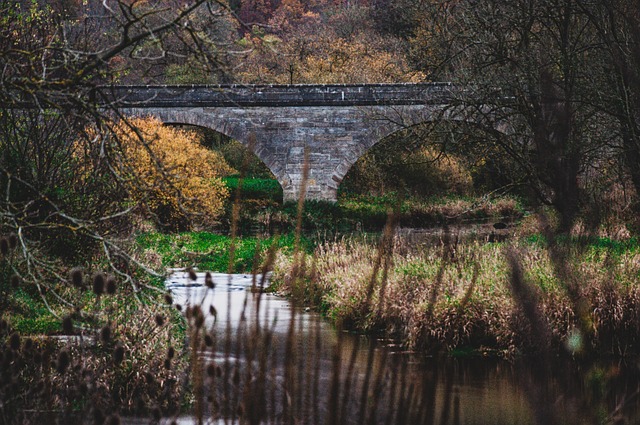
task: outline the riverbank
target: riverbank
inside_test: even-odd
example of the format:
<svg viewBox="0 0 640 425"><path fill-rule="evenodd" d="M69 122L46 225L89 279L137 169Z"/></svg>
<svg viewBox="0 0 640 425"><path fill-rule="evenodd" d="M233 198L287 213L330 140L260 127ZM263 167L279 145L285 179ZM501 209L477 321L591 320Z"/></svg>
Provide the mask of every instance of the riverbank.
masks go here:
<svg viewBox="0 0 640 425"><path fill-rule="evenodd" d="M397 237L388 243L366 238L344 239L322 244L298 263L290 256L280 256L275 264L273 280L278 290L314 307L333 321L351 330L394 337L410 349L428 353L489 353L505 357L546 352L580 355L637 355L640 351L640 285L640 245L637 240L617 241L600 238L583 238L565 239L551 245L541 237L522 238L503 243L482 243L478 241L458 241L452 235L447 242L410 247Z"/></svg>

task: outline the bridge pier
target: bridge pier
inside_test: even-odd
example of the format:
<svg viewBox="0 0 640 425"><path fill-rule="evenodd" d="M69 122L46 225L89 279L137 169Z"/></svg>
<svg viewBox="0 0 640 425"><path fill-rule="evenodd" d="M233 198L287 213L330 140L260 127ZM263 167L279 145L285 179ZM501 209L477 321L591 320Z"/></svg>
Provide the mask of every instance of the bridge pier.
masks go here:
<svg viewBox="0 0 640 425"><path fill-rule="evenodd" d="M308 167L309 174L306 184L305 199L336 202L339 185L352 165L371 147L386 136L405 127L431 120L436 111L441 111L447 100L451 86L447 84L382 84L351 86L342 85L306 86L260 86L122 87L112 95L122 104L121 111L127 115L155 117L168 124L193 125L209 128L226 135L248 147L264 162L282 185L284 201L298 201L303 184L304 167Z"/></svg>

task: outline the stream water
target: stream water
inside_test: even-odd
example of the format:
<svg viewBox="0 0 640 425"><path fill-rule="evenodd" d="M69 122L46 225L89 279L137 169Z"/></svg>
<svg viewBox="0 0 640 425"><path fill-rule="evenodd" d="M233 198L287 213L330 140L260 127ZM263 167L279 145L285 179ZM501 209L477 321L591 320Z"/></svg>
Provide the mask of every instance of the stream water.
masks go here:
<svg viewBox="0 0 640 425"><path fill-rule="evenodd" d="M227 410L214 402L206 403L194 415L170 419L178 423L196 423L199 416L207 423L252 423L287 423L287 418L303 424L311 423L466 424L523 424L640 423L640 375L638 365L617 361L586 365L558 359L544 362L531 358L509 361L492 358L427 357L403 351L401 345L336 330L328 321L315 312L293 308L287 299L270 294L252 292L250 288L261 282L250 275L213 274L214 289L204 286L204 272L194 282L183 272L177 271L166 281L176 303L184 307L200 305L206 313L204 327L219 336L212 349L203 349L199 355L204 364L226 365L217 369L218 382L206 384L205 391L229 402L233 407ZM232 383L223 389L227 370ZM255 341L269 341L259 345Z"/></svg>

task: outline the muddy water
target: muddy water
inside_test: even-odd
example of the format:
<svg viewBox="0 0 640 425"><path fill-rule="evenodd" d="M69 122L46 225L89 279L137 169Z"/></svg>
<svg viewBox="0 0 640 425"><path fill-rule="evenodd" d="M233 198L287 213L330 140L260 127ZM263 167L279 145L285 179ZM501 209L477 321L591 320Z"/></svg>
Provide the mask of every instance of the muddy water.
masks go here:
<svg viewBox="0 0 640 425"><path fill-rule="evenodd" d="M425 357L401 351L399 345L338 331L318 314L292 307L287 299L270 294L252 292L251 288L260 285L260 276L256 280L250 275L213 274L214 289L204 287L204 272L193 282L185 272L176 272L166 281L175 301L186 310L188 306L201 305L206 314L205 327L217 338L213 348L202 348L199 357L204 364L218 364L217 382L205 381L205 392L214 399L227 400L228 408L205 401L199 415L209 423L244 423L253 413L260 423L304 423L473 424L622 423L640 423L639 403L640 377L637 365L613 361L599 366L581 366L568 360L541 363L534 358L511 362L487 358L462 359ZM198 423L193 415L172 419L178 423ZM259 394L247 401L247 394ZM227 373L231 384L224 384Z"/></svg>

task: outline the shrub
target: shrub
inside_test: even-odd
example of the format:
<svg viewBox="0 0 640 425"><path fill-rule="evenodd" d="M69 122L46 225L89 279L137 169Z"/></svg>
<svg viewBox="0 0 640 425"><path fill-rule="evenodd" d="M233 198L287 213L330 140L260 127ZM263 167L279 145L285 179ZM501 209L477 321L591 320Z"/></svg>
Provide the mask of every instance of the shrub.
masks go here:
<svg viewBox="0 0 640 425"><path fill-rule="evenodd" d="M201 146L192 133L163 125L159 120L153 118L131 119L130 126L122 122L114 129L119 141L117 153L118 160L117 165L121 173L131 201L154 216L158 224L166 228L185 228L192 219L197 218L201 224L211 225L223 211L224 200L228 197L228 191L220 177L235 172L220 155Z"/></svg>
<svg viewBox="0 0 640 425"><path fill-rule="evenodd" d="M411 195L424 197L447 194L468 195L472 193L473 187L473 181L470 172L459 158L450 154L442 154L429 147L422 147L408 151L388 146L388 142L383 142L380 147L375 147L368 153L358 160L346 177L340 190L344 192L383 194L390 192L402 192Z"/></svg>

